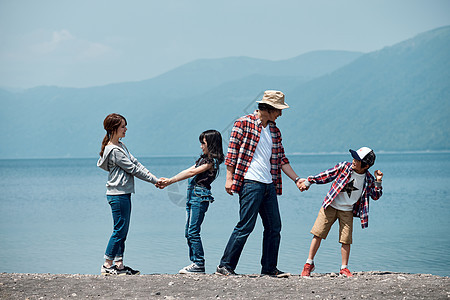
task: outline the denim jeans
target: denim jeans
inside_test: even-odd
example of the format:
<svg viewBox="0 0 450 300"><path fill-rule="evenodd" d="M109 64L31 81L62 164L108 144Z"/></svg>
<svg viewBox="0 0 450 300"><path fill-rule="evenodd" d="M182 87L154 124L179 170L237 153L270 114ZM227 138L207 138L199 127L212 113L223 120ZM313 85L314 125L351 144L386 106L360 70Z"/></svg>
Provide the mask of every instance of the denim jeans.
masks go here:
<svg viewBox="0 0 450 300"><path fill-rule="evenodd" d="M111 207L114 226L113 231L106 249L105 254L105 259L118 261L123 259L123 256L125 248L125 240L126 240L129 228L131 212L131 194L126 194L122 195L107 195L107 200Z"/></svg>
<svg viewBox="0 0 450 300"><path fill-rule="evenodd" d="M209 205L213 200L210 190L195 184L195 180L191 179L188 186L186 208L186 220L185 235L189 249L189 254L190 260L200 266L204 266L205 262L204 256L204 252L200 235L201 225L204 219L206 211L208 210Z"/></svg>
<svg viewBox="0 0 450 300"><path fill-rule="evenodd" d="M270 272L276 269L279 248L281 237L281 220L276 193L276 189L273 183L267 184L245 179L243 186L239 194L240 208L240 218L231 235L221 260L220 265L232 270L235 270L240 256L248 237L255 227L258 213L261 217L264 229L263 236L262 256L261 261L262 268L261 273Z"/></svg>

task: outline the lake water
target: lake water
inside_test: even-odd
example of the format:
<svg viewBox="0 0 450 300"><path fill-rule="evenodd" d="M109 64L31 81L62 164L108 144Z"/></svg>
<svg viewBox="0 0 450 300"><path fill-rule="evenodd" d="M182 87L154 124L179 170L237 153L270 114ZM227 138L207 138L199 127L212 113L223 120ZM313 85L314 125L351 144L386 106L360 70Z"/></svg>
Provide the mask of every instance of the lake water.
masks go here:
<svg viewBox="0 0 450 300"><path fill-rule="evenodd" d="M96 159L55 159L51 160L0 160L0 268L0 272L98 274L103 260L104 251L112 229L112 217L105 195L106 172L96 167ZM369 220L369 228L362 230L358 219L354 219L354 242L352 246L349 267L352 271L368 271L372 270L431 274L450 276L450 238L449 229L450 197L449 193L450 175L450 153L425 153L420 154L378 154L376 164L371 170L381 169L384 173L383 183L384 193L379 201L371 201ZM126 247L125 262L145 274L160 273L175 273L189 263L187 246L184 234L186 181L159 191L152 185L136 179L136 194L132 196L133 205L131 225ZM313 185L309 191L300 193L294 184L284 176L284 192L279 201L283 225L278 267L283 271L299 274L307 256L311 238L310 230L330 185ZM223 164L220 175L211 188L216 201L210 205L202 229L206 260L206 272L214 272L238 217L238 195L230 196L224 192L225 170ZM333 166L338 162L350 159L350 154L288 156L294 169L300 176L313 175ZM341 261L337 222L316 255L316 273L338 272ZM262 226L260 220L248 240L237 268L238 273L259 273L262 235ZM178 158L144 158L139 160L158 176L168 177L193 164L196 157Z"/></svg>

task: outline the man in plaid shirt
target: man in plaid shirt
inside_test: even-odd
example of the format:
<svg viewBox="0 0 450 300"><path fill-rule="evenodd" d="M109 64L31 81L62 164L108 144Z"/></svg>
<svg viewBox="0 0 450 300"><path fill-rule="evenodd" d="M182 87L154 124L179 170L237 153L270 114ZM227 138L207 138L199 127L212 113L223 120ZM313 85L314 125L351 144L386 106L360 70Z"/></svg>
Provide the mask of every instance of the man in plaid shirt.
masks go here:
<svg viewBox="0 0 450 300"><path fill-rule="evenodd" d="M340 274L349 277L353 276L347 267L350 253L350 246L352 242L353 216L360 217L362 229L368 228L369 197L377 201L382 195L382 187L381 185L383 174L379 169L375 171L376 182L368 170L374 163L376 157L373 151L367 147L363 147L356 151L350 149L353 159L353 163L341 162L334 167L314 176L309 176L307 180L301 183L300 191L307 190L312 183L325 184L334 181L323 203L311 232L314 236L311 244L308 258L304 266L301 276L308 277L315 267L314 262L314 258L320 246L321 241L326 238L331 227L338 218L339 220L339 241L342 245L341 248L342 262Z"/></svg>
<svg viewBox="0 0 450 300"><path fill-rule="evenodd" d="M261 274L282 277L290 275L277 270L277 260L280 241L281 221L277 199L277 195L281 195L282 191L281 170L300 187L300 179L290 166L289 161L285 156L280 130L275 126L275 120L282 115L282 110L289 107L284 101L284 94L279 91L265 91L262 101L258 101L258 109L252 114L239 118L234 124L231 135L225 164L227 168L227 175L225 189L231 195L235 193L239 194L240 206L240 218L231 235L219 265L215 274L224 275L233 275L243 248L248 237L253 230L259 213L264 227L262 256L261 261Z"/></svg>

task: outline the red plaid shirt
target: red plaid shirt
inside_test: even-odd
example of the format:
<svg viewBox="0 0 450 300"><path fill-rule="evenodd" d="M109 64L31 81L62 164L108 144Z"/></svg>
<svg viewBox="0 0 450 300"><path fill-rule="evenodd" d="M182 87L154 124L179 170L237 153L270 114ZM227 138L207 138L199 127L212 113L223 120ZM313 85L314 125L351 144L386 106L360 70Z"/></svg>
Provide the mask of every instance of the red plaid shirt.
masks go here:
<svg viewBox="0 0 450 300"><path fill-rule="evenodd" d="M308 177L308 181L311 183L321 184L328 183L335 180L325 198L322 205L325 210L333 201L349 181L353 171L351 167L352 163L346 162L341 162L334 167L316 175ZM378 200L382 195L382 188L381 183L376 183L373 176L367 170L364 185L361 197L353 206L353 215L356 217L360 217L362 228L368 228L369 198L370 197L374 200Z"/></svg>
<svg viewBox="0 0 450 300"><path fill-rule="evenodd" d="M256 110L253 114L242 117L235 121L231 134L229 143L227 156L225 161L225 165L235 167L233 178L232 192L238 193L241 189L244 181L244 177L250 165L257 145L259 141L262 128L262 122L257 116ZM269 122L273 145L271 159L271 173L276 189L278 195L282 194L281 166L290 162L285 156L284 150L282 143L281 133L274 123Z"/></svg>

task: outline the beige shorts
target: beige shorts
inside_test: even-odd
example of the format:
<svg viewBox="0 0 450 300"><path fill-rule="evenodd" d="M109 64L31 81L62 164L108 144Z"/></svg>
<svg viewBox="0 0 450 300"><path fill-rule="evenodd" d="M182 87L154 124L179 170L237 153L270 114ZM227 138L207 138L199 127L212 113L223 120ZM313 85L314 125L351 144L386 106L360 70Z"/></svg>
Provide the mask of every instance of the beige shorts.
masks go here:
<svg viewBox="0 0 450 300"><path fill-rule="evenodd" d="M343 244L352 244L353 215L353 211L344 211L338 210L328 205L327 209L321 208L319 212L318 216L313 227L311 231L312 234L325 240L332 226L337 219L339 219L339 242Z"/></svg>

